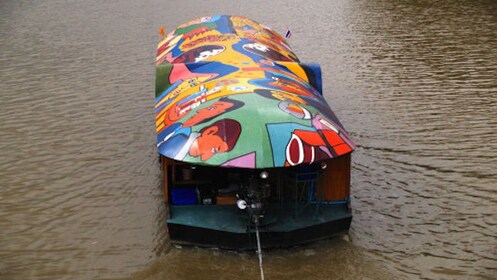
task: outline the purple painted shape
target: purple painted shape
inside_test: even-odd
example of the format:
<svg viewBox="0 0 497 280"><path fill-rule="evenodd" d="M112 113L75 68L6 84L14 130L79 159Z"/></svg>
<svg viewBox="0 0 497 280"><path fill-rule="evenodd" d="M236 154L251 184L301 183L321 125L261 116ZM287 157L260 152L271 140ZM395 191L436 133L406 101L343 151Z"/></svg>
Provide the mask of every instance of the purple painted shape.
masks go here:
<svg viewBox="0 0 497 280"><path fill-rule="evenodd" d="M255 157L256 153L252 151L252 153L247 154L230 160L222 164L221 166L226 167L230 167L249 168L255 168Z"/></svg>

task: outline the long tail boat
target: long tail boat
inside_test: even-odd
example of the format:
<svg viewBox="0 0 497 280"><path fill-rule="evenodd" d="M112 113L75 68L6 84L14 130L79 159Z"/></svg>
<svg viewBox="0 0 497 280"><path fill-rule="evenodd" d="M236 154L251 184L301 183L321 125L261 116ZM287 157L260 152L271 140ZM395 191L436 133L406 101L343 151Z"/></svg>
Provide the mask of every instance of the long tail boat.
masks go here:
<svg viewBox="0 0 497 280"><path fill-rule="evenodd" d="M164 197L168 210L167 226L172 243L240 250L256 249L256 234L260 233L260 243L263 248L292 246L331 237L348 230L352 217L349 205L351 153L356 146L323 97L320 65L301 63L288 44L286 39L268 27L244 17L218 15L199 18L182 25L168 34L164 34L158 45L156 61L156 100L155 107L157 142L163 174Z"/></svg>

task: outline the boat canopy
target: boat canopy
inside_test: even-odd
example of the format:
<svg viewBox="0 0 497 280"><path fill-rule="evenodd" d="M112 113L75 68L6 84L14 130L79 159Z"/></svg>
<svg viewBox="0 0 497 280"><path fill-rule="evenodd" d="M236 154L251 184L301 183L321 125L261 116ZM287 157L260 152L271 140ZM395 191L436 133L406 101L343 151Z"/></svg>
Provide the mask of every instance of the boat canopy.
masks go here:
<svg viewBox="0 0 497 280"><path fill-rule="evenodd" d="M162 39L158 45L156 64L156 101L155 105L157 144L159 153L169 158L193 164L227 167L254 168L270 168L309 164L350 153L356 147L322 95L321 72L319 65L301 63L291 49L284 38L267 27L244 17L219 15L208 17L203 17L180 26Z"/></svg>

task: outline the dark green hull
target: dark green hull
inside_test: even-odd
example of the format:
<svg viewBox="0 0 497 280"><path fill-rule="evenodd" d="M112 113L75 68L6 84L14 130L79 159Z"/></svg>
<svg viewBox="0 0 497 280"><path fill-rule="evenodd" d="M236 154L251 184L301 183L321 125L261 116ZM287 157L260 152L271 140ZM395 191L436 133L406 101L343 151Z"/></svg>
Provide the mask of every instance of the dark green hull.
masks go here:
<svg viewBox="0 0 497 280"><path fill-rule="evenodd" d="M171 218L167 220L168 229L172 243L178 244L220 248L234 250L249 250L256 249L257 245L255 237L255 230L246 213L241 211L234 205L193 205L191 206L170 206ZM346 204L282 204L278 203L269 205L260 226L261 246L264 248L289 247L332 237L348 230L351 222L352 216Z"/></svg>

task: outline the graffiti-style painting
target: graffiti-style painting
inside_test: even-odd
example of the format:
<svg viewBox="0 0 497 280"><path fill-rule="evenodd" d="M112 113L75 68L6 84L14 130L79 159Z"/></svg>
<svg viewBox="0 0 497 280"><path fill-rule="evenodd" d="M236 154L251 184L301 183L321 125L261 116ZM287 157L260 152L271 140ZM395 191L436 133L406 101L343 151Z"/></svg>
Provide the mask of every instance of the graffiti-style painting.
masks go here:
<svg viewBox="0 0 497 280"><path fill-rule="evenodd" d="M158 153L173 159L190 163L225 167L264 168L291 166L312 163L350 153L355 147L349 136L323 97L321 91L321 69L315 64L301 64L284 38L267 27L244 17L219 15L200 18L180 26L162 39L158 44L156 64L156 102L155 109Z"/></svg>

